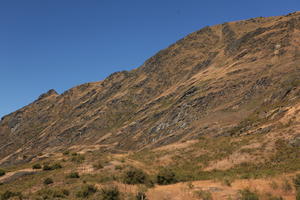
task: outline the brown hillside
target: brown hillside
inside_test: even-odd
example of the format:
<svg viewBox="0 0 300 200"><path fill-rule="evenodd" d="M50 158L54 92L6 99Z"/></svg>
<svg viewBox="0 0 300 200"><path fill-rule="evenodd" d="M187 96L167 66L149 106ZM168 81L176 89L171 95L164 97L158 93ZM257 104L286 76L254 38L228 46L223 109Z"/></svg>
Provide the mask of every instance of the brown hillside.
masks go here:
<svg viewBox="0 0 300 200"><path fill-rule="evenodd" d="M243 21L232 22L204 28L191 34L153 56L140 67L131 71L123 71L112 74L106 80L80 85L58 95L53 89L40 96L36 101L21 109L2 118L0 122L0 165L5 166L12 164L28 162L43 154L61 151L70 148L90 149L95 148L110 152L123 152L160 147L168 145L197 139L203 136L219 138L231 136L234 140L245 135L260 135L261 140L244 148L258 148L265 144L262 154L268 156L274 147L275 139L281 138L295 146L300 145L300 77L300 11L286 16L250 19ZM233 162L224 159L206 166L208 170L216 168L230 168ZM231 155L230 159L235 160L234 165L251 158L242 157L237 153Z"/></svg>

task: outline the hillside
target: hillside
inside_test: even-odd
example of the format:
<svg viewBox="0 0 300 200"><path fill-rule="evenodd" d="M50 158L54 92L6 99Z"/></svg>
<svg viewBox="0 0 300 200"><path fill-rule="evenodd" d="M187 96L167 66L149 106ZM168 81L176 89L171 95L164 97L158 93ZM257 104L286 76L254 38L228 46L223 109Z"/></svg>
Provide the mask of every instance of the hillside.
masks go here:
<svg viewBox="0 0 300 200"><path fill-rule="evenodd" d="M93 156L120 156L135 167L144 168L151 174L162 166L167 166L176 172L180 181L204 180L226 176L238 178L251 174L255 177L297 172L300 166L300 140L300 11L285 16L256 18L206 27L185 37L150 58L141 66L131 71L116 72L104 80L77 86L61 94L53 90L41 95L37 100L21 109L2 118L0 122L0 166L12 169L16 166L28 166L43 159L55 160L55 156L69 160L61 153L68 151L75 152L90 153L90 161L94 160Z"/></svg>

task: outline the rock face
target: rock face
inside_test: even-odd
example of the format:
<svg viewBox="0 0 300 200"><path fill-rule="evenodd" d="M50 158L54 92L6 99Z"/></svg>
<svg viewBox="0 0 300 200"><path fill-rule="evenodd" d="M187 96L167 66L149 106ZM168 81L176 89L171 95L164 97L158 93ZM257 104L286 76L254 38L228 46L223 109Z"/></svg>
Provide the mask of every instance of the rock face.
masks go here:
<svg viewBox="0 0 300 200"><path fill-rule="evenodd" d="M42 95L33 103L2 118L0 122L0 165L6 165L29 161L42 152L50 152L62 150L77 145L87 146L92 145L99 145L107 151L123 151L136 150L148 147L152 148L180 141L193 139L206 134L213 137L230 136L237 136L241 134L267 134L278 129L279 121L285 117L290 109L299 104L300 94L300 48L300 12L285 16L264 18L256 18L243 21L232 22L205 28L191 34L153 56L140 67L131 71L116 72L103 81L84 84L73 88L59 95L53 89ZM297 124L297 118L292 117L289 125ZM259 127L272 122L272 126Z"/></svg>

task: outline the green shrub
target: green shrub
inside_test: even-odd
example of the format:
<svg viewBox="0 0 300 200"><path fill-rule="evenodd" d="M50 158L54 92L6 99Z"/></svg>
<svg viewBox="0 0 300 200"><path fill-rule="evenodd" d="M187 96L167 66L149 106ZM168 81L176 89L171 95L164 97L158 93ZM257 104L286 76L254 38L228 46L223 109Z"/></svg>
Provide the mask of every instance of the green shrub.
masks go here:
<svg viewBox="0 0 300 200"><path fill-rule="evenodd" d="M175 173L172 170L164 168L162 169L161 169L157 175L157 183L161 185L164 185L176 183L177 181Z"/></svg>
<svg viewBox="0 0 300 200"><path fill-rule="evenodd" d="M71 172L68 176L67 174L67 178L80 178L80 177L78 172Z"/></svg>
<svg viewBox="0 0 300 200"><path fill-rule="evenodd" d="M253 192L252 192L248 189L243 189L245 190L240 190L240 192L239 192L241 196L241 200L259 200L259 198L257 194Z"/></svg>
<svg viewBox="0 0 300 200"><path fill-rule="evenodd" d="M117 187L113 186L115 187L110 187L102 188L101 191L101 195L100 199L103 200L120 200L120 193Z"/></svg>
<svg viewBox="0 0 300 200"><path fill-rule="evenodd" d="M54 183L53 179L49 178L45 178L47 179L44 179L44 185L54 184L52 183Z"/></svg>
<svg viewBox="0 0 300 200"><path fill-rule="evenodd" d="M52 170L61 169L62 167L63 166L59 163L55 163L55 164L51 166Z"/></svg>
<svg viewBox="0 0 300 200"><path fill-rule="evenodd" d="M72 154L72 156L71 161L74 162L78 163L82 163L85 159L84 155L76 154Z"/></svg>
<svg viewBox="0 0 300 200"><path fill-rule="evenodd" d="M212 196L211 192L207 191L199 190L201 191L195 191L196 196L202 199L203 200L212 200Z"/></svg>
<svg viewBox="0 0 300 200"><path fill-rule="evenodd" d="M47 188L40 190L35 194L38 196L42 198L43 199L49 199L64 198L68 196L69 196L70 192L69 191L65 189L60 190L58 189L54 189Z"/></svg>
<svg viewBox="0 0 300 200"><path fill-rule="evenodd" d="M127 184L144 184L146 183L148 179L148 175L141 170L139 169L133 168L131 168L127 170L123 175L123 182Z"/></svg>
<svg viewBox="0 0 300 200"><path fill-rule="evenodd" d="M8 190L4 192L5 193L0 194L0 200L7 200L13 197L19 197L19 199L22 199L22 194L19 192L12 192Z"/></svg>
<svg viewBox="0 0 300 200"><path fill-rule="evenodd" d="M32 169L41 169L43 167L39 164L34 164L32 167Z"/></svg>
<svg viewBox="0 0 300 200"><path fill-rule="evenodd" d="M0 169L0 176L4 176L6 172L4 171L6 170Z"/></svg>
<svg viewBox="0 0 300 200"><path fill-rule="evenodd" d="M44 163L43 169L44 171L48 171L52 170L61 169L62 167L62 165L58 163L53 164L55 165L50 165L46 163L45 165Z"/></svg>
<svg viewBox="0 0 300 200"><path fill-rule="evenodd" d="M44 164L43 169L44 171L48 171L53 169L52 168L50 165L46 164Z"/></svg>
<svg viewBox="0 0 300 200"><path fill-rule="evenodd" d="M83 186L82 186L80 190L76 193L76 196L79 198L86 198L93 194L97 192L97 188L93 185L85 185Z"/></svg>

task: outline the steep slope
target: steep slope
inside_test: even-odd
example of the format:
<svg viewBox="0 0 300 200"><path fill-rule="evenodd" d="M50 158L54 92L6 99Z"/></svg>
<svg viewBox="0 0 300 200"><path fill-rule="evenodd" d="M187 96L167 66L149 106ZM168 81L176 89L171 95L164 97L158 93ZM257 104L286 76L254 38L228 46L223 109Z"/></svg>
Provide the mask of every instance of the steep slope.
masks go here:
<svg viewBox="0 0 300 200"><path fill-rule="evenodd" d="M61 151L70 147L91 148L99 148L104 151L119 152L158 147L176 142L190 140L205 136L217 137L256 134L267 134L271 141L275 136L285 138L299 145L299 133L300 65L300 11L286 16L263 18L256 18L243 21L232 22L205 28L191 34L153 56L140 67L131 71L125 71L114 73L103 81L84 84L73 88L59 95L53 89L42 95L33 103L17 111L2 118L0 122L0 165L6 165L27 162L45 153Z"/></svg>

